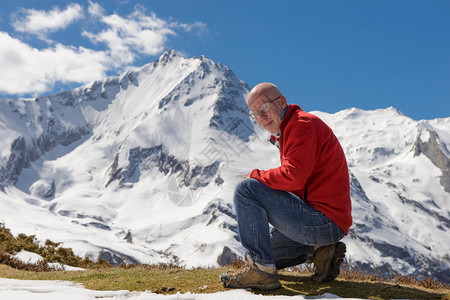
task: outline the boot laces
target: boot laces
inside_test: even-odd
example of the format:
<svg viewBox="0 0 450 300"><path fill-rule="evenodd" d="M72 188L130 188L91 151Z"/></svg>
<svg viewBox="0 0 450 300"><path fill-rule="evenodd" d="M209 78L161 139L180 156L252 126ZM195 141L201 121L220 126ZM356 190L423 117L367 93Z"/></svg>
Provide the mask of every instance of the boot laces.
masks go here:
<svg viewBox="0 0 450 300"><path fill-rule="evenodd" d="M252 269L253 265L253 264L247 261L241 268L232 275L228 281L227 286L228 286L230 282L234 279L237 281L239 281L239 280L238 276L247 272Z"/></svg>

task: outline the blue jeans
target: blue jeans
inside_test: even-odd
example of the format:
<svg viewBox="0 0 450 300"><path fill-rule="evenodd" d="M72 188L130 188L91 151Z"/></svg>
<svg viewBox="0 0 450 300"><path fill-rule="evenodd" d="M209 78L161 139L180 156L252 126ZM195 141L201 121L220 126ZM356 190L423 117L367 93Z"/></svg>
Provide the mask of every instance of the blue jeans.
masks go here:
<svg viewBox="0 0 450 300"><path fill-rule="evenodd" d="M279 269L300 264L313 257L315 246L322 246L336 243L346 235L343 231L321 212L306 203L299 197L289 192L271 189L257 180L249 178L237 185L235 192L234 199L239 235L241 243L254 262L268 266L275 266ZM269 223L273 226L273 230L269 233Z"/></svg>

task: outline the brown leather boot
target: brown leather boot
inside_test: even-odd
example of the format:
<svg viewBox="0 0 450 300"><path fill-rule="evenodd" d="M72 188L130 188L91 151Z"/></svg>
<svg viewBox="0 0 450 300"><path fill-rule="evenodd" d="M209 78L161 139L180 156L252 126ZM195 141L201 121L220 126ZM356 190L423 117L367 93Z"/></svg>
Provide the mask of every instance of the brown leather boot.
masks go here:
<svg viewBox="0 0 450 300"><path fill-rule="evenodd" d="M340 270L340 266L344 259L346 251L346 245L342 242L338 242L338 243L320 247L315 251L314 255L313 260L315 267L315 274L311 275L311 280L317 282L326 282L333 281L339 274Z"/></svg>
<svg viewBox="0 0 450 300"><path fill-rule="evenodd" d="M258 264L254 263L251 258L247 257L247 261L245 265L239 270L233 274L229 271L224 273L220 276L220 279L223 284L225 288L240 288L244 289L248 288L260 290L273 290L281 288L281 284L278 278L278 274L274 266L273 270L269 267L263 267L265 266L258 267ZM265 269L270 272L261 271L261 268Z"/></svg>

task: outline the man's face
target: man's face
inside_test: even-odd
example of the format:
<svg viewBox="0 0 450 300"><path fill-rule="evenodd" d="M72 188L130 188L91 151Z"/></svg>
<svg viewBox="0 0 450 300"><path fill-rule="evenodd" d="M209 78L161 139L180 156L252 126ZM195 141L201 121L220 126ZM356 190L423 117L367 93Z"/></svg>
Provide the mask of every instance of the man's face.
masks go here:
<svg viewBox="0 0 450 300"><path fill-rule="evenodd" d="M269 99L262 95L258 96L253 96L249 97L247 103L250 110L259 112L255 118L259 125L265 129L273 134L280 133L280 126L282 119L282 115L284 107L286 107L286 100L283 95L269 105L269 112L262 112L260 109L263 104L270 102L275 99Z"/></svg>

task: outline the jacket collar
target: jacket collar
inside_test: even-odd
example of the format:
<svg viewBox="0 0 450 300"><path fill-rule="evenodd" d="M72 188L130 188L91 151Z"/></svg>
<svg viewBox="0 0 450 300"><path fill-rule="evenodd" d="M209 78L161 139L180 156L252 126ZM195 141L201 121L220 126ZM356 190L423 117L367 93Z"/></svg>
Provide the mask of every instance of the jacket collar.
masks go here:
<svg viewBox="0 0 450 300"><path fill-rule="evenodd" d="M280 124L280 131L283 132L283 131L286 126L292 115L295 111L301 110L301 109L298 105L294 104L289 104L287 111L285 114L284 118L283 118L281 123Z"/></svg>

